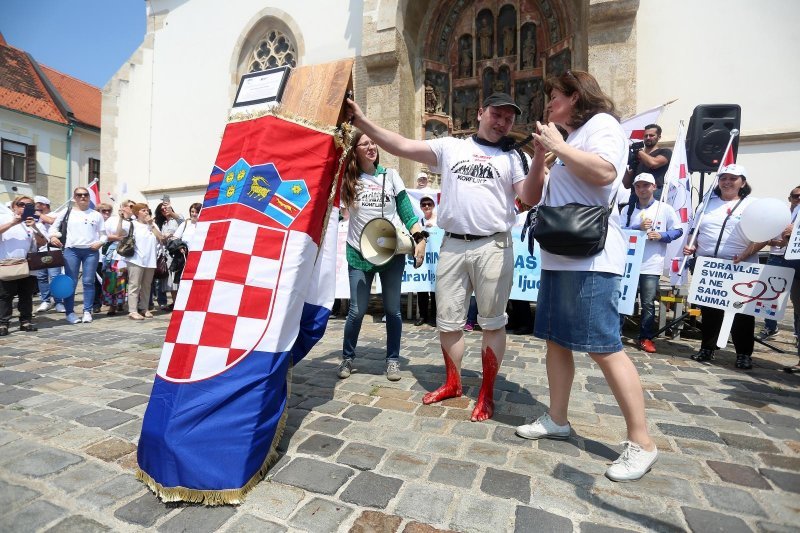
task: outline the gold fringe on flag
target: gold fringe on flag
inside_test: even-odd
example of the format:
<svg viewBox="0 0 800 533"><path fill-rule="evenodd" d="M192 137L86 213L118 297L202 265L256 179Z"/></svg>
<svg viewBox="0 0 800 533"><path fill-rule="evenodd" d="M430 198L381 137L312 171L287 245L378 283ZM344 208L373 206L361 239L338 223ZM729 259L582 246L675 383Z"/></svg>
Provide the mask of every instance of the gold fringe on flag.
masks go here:
<svg viewBox="0 0 800 533"><path fill-rule="evenodd" d="M156 481L139 467L134 475L141 481L165 503L182 501L192 503L197 503L209 506L230 505L238 505L243 503L244 498L266 475L270 467L276 463L279 457L277 446L283 435L288 414L288 399L291 393L291 379L293 367L290 359L290 365L287 374L287 405L284 409L277 427L269 452L262 465L258 470L243 487L237 489L207 490L192 489L180 486L174 487L165 487Z"/></svg>

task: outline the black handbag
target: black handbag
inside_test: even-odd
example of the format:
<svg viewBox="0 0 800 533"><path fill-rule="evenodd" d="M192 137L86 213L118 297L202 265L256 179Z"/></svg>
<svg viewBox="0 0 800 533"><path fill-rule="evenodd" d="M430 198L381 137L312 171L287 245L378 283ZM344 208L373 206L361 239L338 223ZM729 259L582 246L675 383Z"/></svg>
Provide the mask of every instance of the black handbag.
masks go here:
<svg viewBox="0 0 800 533"><path fill-rule="evenodd" d="M531 224L531 232L541 248L550 253L557 255L576 257L588 257L598 254L604 249L608 227L608 222L617 192L616 187L609 206L591 206L575 203L570 203L559 207L546 205L549 189L548 181L544 204L537 207L534 219Z"/></svg>
<svg viewBox="0 0 800 533"><path fill-rule="evenodd" d="M166 254L162 252L158 254L154 276L157 279L162 279L167 277L169 273L168 264Z"/></svg>

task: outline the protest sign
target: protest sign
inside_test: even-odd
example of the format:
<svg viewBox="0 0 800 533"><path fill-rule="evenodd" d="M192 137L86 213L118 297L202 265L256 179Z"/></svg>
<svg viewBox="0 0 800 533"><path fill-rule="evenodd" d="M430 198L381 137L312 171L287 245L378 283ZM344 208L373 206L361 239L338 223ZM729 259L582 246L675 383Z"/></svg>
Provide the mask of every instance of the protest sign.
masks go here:
<svg viewBox="0 0 800 533"><path fill-rule="evenodd" d="M736 313L746 314L779 321L784 313L795 270L790 268L752 263L738 263L728 260L698 256L688 298L689 303L720 309L725 313L717 344L721 348L726 345L734 317Z"/></svg>
<svg viewBox="0 0 800 533"><path fill-rule="evenodd" d="M798 229L800 226L800 216L795 218L795 219L790 237L786 249L784 258L788 260L795 259L800 259L800 232Z"/></svg>
<svg viewBox="0 0 800 533"><path fill-rule="evenodd" d="M620 294L618 306L618 310L620 314L629 315L633 314L637 291L641 264L646 240L646 236L645 232L634 230L622 229L626 244L625 264L623 273L620 284Z"/></svg>

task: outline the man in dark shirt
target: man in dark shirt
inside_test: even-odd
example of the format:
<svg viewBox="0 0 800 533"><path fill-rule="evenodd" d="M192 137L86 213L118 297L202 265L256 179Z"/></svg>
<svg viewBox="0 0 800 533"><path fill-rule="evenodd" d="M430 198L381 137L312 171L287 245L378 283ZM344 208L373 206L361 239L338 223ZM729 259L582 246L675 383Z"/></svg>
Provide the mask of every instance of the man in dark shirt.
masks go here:
<svg viewBox="0 0 800 533"><path fill-rule="evenodd" d="M626 173L623 180L623 185L630 190L632 183L634 177L643 172L649 173L653 175L656 181L656 190L653 197L660 199L664 183L664 177L669 165L672 153L671 149L663 148L656 148L661 137L662 129L658 124L650 124L645 127L643 142L645 147L636 154L637 159L635 164L627 169Z"/></svg>

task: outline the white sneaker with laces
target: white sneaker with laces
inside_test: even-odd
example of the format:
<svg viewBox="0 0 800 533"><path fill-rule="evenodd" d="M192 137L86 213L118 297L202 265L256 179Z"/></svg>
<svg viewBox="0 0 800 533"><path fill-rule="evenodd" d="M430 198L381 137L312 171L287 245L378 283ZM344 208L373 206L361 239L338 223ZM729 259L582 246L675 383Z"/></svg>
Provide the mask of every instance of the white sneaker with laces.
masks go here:
<svg viewBox="0 0 800 533"><path fill-rule="evenodd" d="M53 307L53 303L49 301L43 301L37 309L36 311L37 313L41 313L45 312L49 310Z"/></svg>
<svg viewBox="0 0 800 533"><path fill-rule="evenodd" d="M640 479L650 470L657 459L658 453L656 448L651 451L646 451L639 445L630 441L622 441L623 451L619 458L615 460L607 470L605 474L610 480L619 482L624 481L635 481Z"/></svg>
<svg viewBox="0 0 800 533"><path fill-rule="evenodd" d="M92 314L88 311L84 311L82 321L84 323L91 323L93 320Z"/></svg>
<svg viewBox="0 0 800 533"><path fill-rule="evenodd" d="M569 438L571 431L571 427L569 423L565 425L558 425L550 417L549 413L545 413L535 421L529 424L518 426L516 429L516 434L521 437L529 439L535 439L544 438L564 440Z"/></svg>
<svg viewBox="0 0 800 533"><path fill-rule="evenodd" d="M352 370L352 364L353 364L351 359L343 359L337 369L337 376L342 379L345 379L350 377Z"/></svg>
<svg viewBox="0 0 800 533"><path fill-rule="evenodd" d="M399 361L392 360L387 362L386 371L386 376L389 381L399 381L401 378L399 366Z"/></svg>
<svg viewBox="0 0 800 533"><path fill-rule="evenodd" d="M60 313L64 313L66 310L64 304L60 303L57 303L55 306L55 311Z"/></svg>
<svg viewBox="0 0 800 533"><path fill-rule="evenodd" d="M75 324L81 322L81 321L74 312L66 315L66 319L68 323L73 324Z"/></svg>

